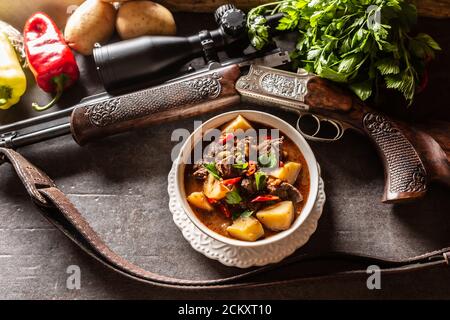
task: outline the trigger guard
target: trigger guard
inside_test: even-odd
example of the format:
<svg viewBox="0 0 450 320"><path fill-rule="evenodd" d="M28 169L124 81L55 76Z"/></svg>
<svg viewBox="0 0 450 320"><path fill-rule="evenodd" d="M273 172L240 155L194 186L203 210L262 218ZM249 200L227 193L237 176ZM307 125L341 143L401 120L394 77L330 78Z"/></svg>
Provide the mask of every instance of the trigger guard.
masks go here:
<svg viewBox="0 0 450 320"><path fill-rule="evenodd" d="M311 135L304 133L301 129L299 124L301 119L304 115L302 114L300 114L298 118L296 123L296 127L297 131L301 133L304 137L306 137L311 140L312 140L316 139L315 135L320 131L320 120L316 115L312 114L307 114L312 117L316 120L317 125L318 123L316 131Z"/></svg>
<svg viewBox="0 0 450 320"><path fill-rule="evenodd" d="M326 118L322 118L322 119L317 116L313 114L307 114L310 116L314 118L318 124L317 129L312 135L307 134L302 131L300 127L299 123L301 119L304 115L301 114L297 120L296 127L296 128L306 139L311 141L326 142L333 142L339 140L343 135L345 131L345 130L340 123L334 121ZM334 126L336 130L336 135L332 138L326 138L316 137L316 136L320 131L321 127L320 122L322 121L327 122Z"/></svg>
<svg viewBox="0 0 450 320"><path fill-rule="evenodd" d="M344 128L338 123L332 120L328 119L323 119L323 121L325 121L331 124L337 129L337 133L334 137L329 139L331 141L336 141L340 139L343 136L344 132Z"/></svg>

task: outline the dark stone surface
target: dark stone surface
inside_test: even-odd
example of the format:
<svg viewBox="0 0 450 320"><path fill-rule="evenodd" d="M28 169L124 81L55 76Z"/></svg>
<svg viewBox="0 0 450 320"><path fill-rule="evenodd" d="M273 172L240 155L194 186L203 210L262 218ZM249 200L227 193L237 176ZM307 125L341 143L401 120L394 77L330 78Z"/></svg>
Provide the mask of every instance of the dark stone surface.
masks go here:
<svg viewBox="0 0 450 320"><path fill-rule="evenodd" d="M111 247L141 266L160 273L185 278L212 278L240 272L205 258L191 248L172 221L168 208L167 175L171 167L170 153L176 142L170 141L172 131L177 128L193 129L194 118L190 118L106 139L80 148L68 136L25 148L20 151L34 163L46 171L69 196L91 224ZM246 289L210 293L203 291L192 292L158 288L134 282L110 271L83 253L43 218L31 203L8 165L3 165L0 170L0 284L0 298L19 299L186 298L400 298L450 298L450 269L440 268L382 278L382 289L373 291L366 289L366 277L321 281L307 281L294 285L272 288ZM434 185L424 201L403 205L384 205L379 202L383 189L383 169L374 149L364 137L349 132L342 141L332 144L311 144L321 166L326 186L327 203L317 231L301 252L323 252L333 250L347 250L387 257L407 257L450 245L450 202L448 189ZM59 105L68 106L86 94L97 92L100 88L92 69L92 60L80 58L84 79ZM37 97L39 90L32 89L22 104L0 115L2 124L32 115L26 103ZM212 19L206 15L196 15L194 26L192 15L178 15L179 27L187 34L196 30L198 25L212 26ZM67 290L66 285L68 265L80 265L82 275L81 290ZM296 119L294 115L263 108L257 108L277 115L294 125ZM431 81L434 92L441 90L443 98L447 95L444 84ZM213 115L209 114L196 119L206 120ZM441 21L442 27L448 27L448 21ZM242 105L234 108L247 109L251 106ZM442 111L442 118L448 112Z"/></svg>

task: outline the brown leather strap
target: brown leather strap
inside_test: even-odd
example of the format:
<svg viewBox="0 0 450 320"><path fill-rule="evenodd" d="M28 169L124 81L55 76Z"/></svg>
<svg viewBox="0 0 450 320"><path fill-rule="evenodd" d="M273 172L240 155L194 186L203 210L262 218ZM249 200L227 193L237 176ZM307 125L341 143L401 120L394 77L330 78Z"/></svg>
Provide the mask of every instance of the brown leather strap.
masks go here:
<svg viewBox="0 0 450 320"><path fill-rule="evenodd" d="M280 267L308 261L325 261L330 259L348 261L355 261L366 265L375 264L381 267L383 273L395 273L415 270L437 266L448 265L450 257L450 247L402 260L388 260L370 256L365 256L339 252L317 255L299 255L286 259L281 263L255 269L230 277L211 280L193 280L181 279L160 275L144 269L132 263L109 248L65 195L46 174L34 166L17 152L10 149L0 148L0 163L7 161L11 163L33 201L38 206L45 217L82 249L96 259L115 271L139 281L156 285L183 288L214 288L218 289L291 283L312 277L299 277L287 280L273 280L269 282L257 279L258 274L267 273ZM348 275L366 274L366 268L358 270L348 270L326 274L315 275L314 278L324 278Z"/></svg>

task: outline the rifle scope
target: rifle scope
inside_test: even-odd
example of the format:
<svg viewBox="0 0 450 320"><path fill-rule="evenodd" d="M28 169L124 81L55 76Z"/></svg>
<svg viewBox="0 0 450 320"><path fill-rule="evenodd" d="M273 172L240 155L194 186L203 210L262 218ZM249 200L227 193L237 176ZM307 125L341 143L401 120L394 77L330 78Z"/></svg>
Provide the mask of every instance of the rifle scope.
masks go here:
<svg viewBox="0 0 450 320"><path fill-rule="evenodd" d="M219 7L214 15L219 28L212 30L204 30L195 35L185 37L167 36L144 36L133 39L121 41L104 46L96 45L93 54L99 76L106 90L111 93L117 93L159 83L167 80L179 71L181 67L195 58L203 56L207 64L218 61L217 52L235 49L245 49L249 44L246 27L246 16L244 12L238 9L233 5L227 4ZM281 14L266 17L268 23L276 23L282 16Z"/></svg>

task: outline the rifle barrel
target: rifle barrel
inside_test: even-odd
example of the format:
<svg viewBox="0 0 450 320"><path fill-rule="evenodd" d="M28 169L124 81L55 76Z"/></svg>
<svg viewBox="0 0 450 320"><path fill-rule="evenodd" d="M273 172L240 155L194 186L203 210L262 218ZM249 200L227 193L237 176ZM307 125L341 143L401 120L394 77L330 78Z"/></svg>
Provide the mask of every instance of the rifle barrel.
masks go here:
<svg viewBox="0 0 450 320"><path fill-rule="evenodd" d="M75 107L76 106L62 110L58 111L27 119L9 124L0 126L0 134L8 133L14 131L25 128L41 124L65 117L69 117Z"/></svg>
<svg viewBox="0 0 450 320"><path fill-rule="evenodd" d="M70 133L70 124L71 123L67 122L62 124L56 125L52 127L45 128L23 134L17 134L17 135L13 132L4 135L0 135L0 147L17 148L33 144L39 142L62 136Z"/></svg>
<svg viewBox="0 0 450 320"><path fill-rule="evenodd" d="M9 124L0 126L0 147L15 148L21 147L58 137L71 133L70 117L74 109L84 105L98 102L113 97L107 93L103 92L82 99L79 104L69 108ZM235 64L242 68L247 68L251 64L261 64L273 67L281 65L289 62L289 54L285 51L281 51L278 47L265 52L256 52L250 53L245 56L227 60L221 63L212 63L205 67L180 74L176 77L164 82L169 83L198 75L213 68L222 67Z"/></svg>

